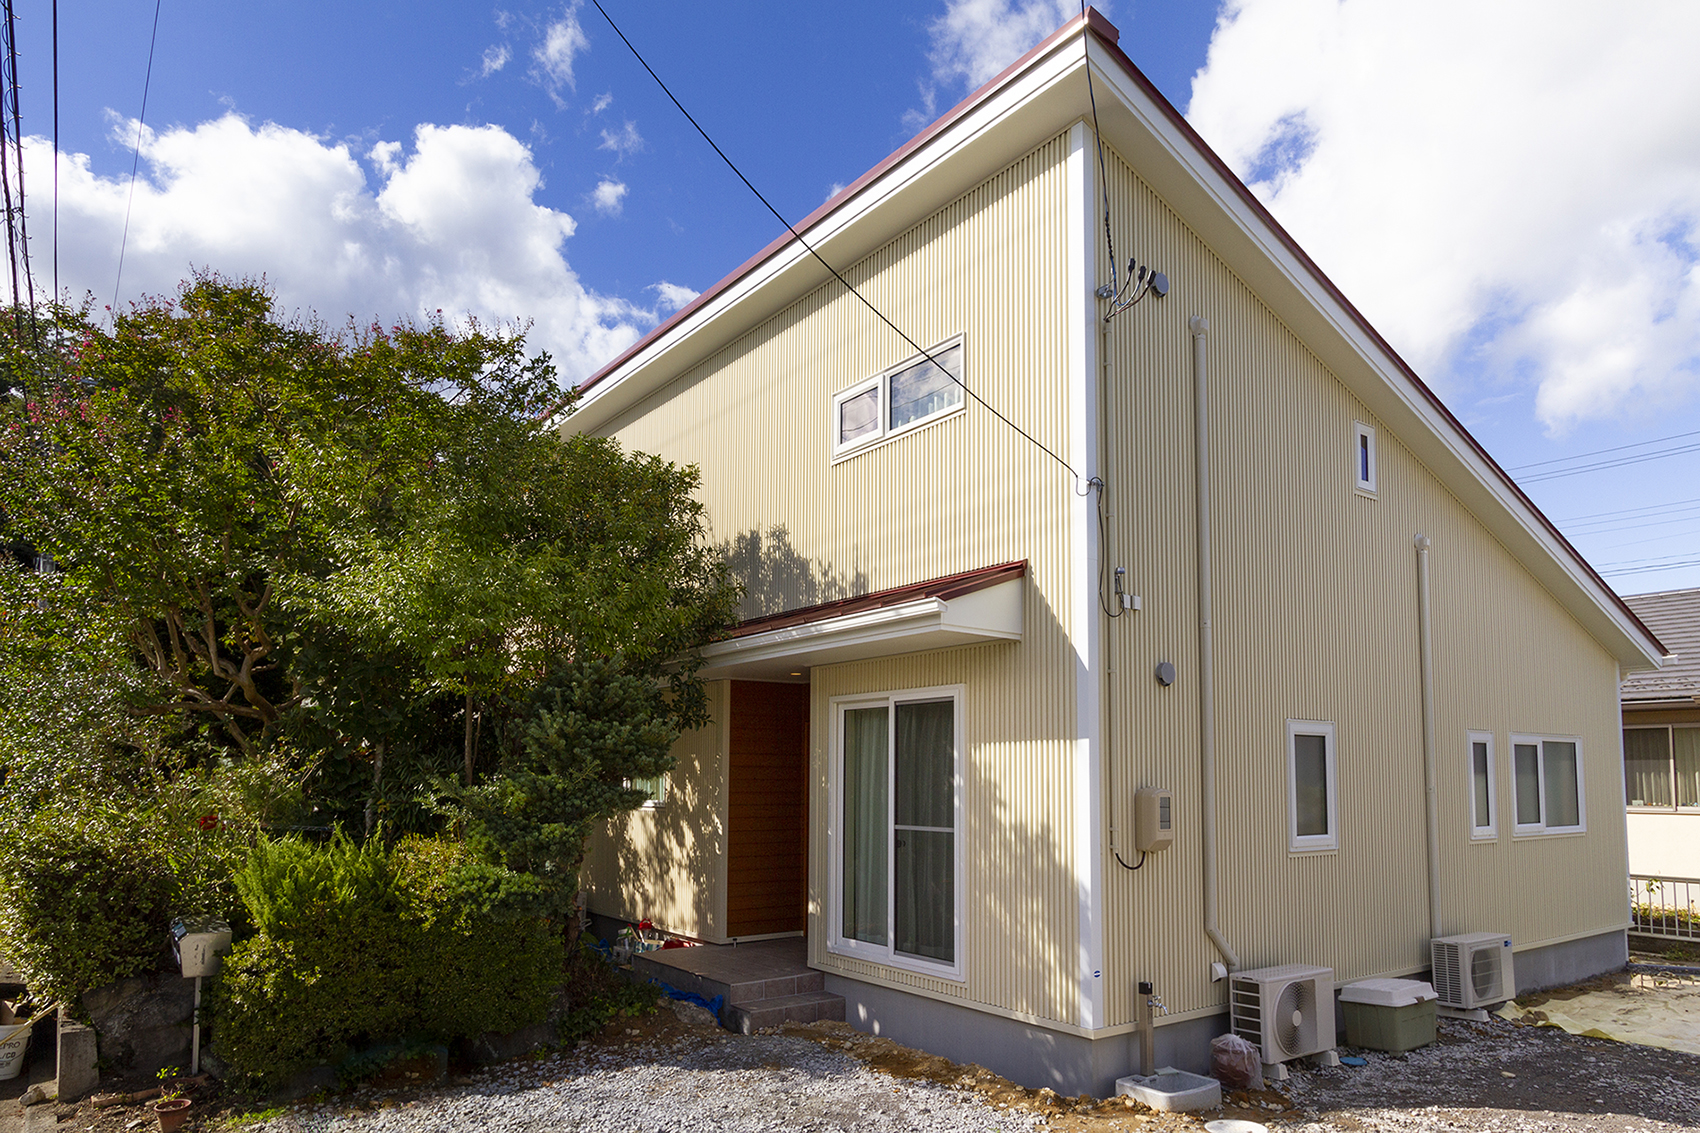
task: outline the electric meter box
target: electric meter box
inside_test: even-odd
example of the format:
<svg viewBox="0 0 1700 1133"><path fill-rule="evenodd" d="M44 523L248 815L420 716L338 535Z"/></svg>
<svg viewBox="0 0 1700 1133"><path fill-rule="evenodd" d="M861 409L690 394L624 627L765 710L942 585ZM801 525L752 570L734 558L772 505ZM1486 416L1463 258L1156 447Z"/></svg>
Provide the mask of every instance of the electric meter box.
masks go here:
<svg viewBox="0 0 1700 1133"><path fill-rule="evenodd" d="M1146 787L1137 790L1135 801L1135 829L1134 848L1142 853L1159 851L1170 847L1174 842L1172 792L1166 789Z"/></svg>
<svg viewBox="0 0 1700 1133"><path fill-rule="evenodd" d="M179 918L172 923L171 930L173 953L180 965L184 977L213 976L219 969L222 951L231 946L232 932L228 923L210 918Z"/></svg>

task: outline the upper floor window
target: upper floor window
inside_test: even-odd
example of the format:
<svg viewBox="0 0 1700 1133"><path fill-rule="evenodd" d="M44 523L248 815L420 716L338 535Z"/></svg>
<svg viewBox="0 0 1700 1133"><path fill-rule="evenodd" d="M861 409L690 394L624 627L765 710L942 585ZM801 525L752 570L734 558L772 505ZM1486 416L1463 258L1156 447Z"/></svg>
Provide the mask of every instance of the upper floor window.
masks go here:
<svg viewBox="0 0 1700 1133"><path fill-rule="evenodd" d="M1581 746L1575 739L1532 736L1512 736L1515 816L1514 833L1579 832L1585 829L1581 766Z"/></svg>
<svg viewBox="0 0 1700 1133"><path fill-rule="evenodd" d="M1625 797L1629 807L1652 809L1700 809L1700 726L1627 727L1624 732Z"/></svg>
<svg viewBox="0 0 1700 1133"><path fill-rule="evenodd" d="M1354 422L1354 449L1353 453L1356 489L1373 495L1377 490L1376 449L1376 432L1373 427L1361 422Z"/></svg>
<svg viewBox="0 0 1700 1133"><path fill-rule="evenodd" d="M850 387L834 396L832 408L833 451L835 456L870 445L962 408L963 339L959 336L929 350L926 355L917 355L882 373Z"/></svg>

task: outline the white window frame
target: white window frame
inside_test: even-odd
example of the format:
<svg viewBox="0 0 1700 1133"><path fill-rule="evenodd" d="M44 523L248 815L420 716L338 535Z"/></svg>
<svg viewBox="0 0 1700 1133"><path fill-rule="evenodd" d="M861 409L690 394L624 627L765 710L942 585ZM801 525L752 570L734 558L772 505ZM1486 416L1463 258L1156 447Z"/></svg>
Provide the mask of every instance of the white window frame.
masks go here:
<svg viewBox="0 0 1700 1133"><path fill-rule="evenodd" d="M1468 731L1466 747L1466 780L1471 820L1470 835L1472 841L1492 841L1498 838L1497 770L1493 732ZM1486 744L1487 808L1486 822L1476 810L1474 747L1478 743Z"/></svg>
<svg viewBox="0 0 1700 1133"><path fill-rule="evenodd" d="M1338 850L1340 817L1337 786L1337 753L1335 724L1331 721L1288 719L1286 723L1285 755L1287 787L1287 828L1289 851L1295 853ZM1328 832L1320 835L1300 835L1297 828L1298 822L1296 788L1296 739L1297 735L1322 735L1325 742L1326 797L1328 812Z"/></svg>
<svg viewBox="0 0 1700 1133"><path fill-rule="evenodd" d="M1586 833L1586 785L1583 743L1579 736L1530 733L1515 733L1510 736L1513 833L1514 837ZM1547 824L1546 760L1544 746L1546 742L1574 743L1576 755L1576 778L1578 821L1576 826L1555 827ZM1534 745L1537 749L1537 781L1541 814L1540 821L1533 823L1519 822L1516 807L1516 748L1520 745Z"/></svg>
<svg viewBox="0 0 1700 1133"><path fill-rule="evenodd" d="M641 804L640 809L658 809L666 805L670 793L669 772L664 772L655 778L657 785L656 793L651 795ZM644 778L633 778L626 781L627 787L641 789L644 782Z"/></svg>
<svg viewBox="0 0 1700 1133"><path fill-rule="evenodd" d="M1354 473L1354 487L1359 492L1371 496L1377 495L1377 473L1376 428L1361 421L1355 421L1352 446L1352 461ZM1360 455L1367 455L1367 461L1360 461ZM1364 467L1367 462L1367 478Z"/></svg>
<svg viewBox="0 0 1700 1133"><path fill-rule="evenodd" d="M905 359L870 378L862 379L834 394L830 400L828 425L834 460L841 459L964 411L967 404L966 388L957 404L916 419L894 428L891 424L890 378L927 359L956 348L962 348L962 372L965 377L967 370L967 356L964 334L958 334ZM847 442L840 442L840 409L845 402L874 388L878 390L878 428L866 435Z"/></svg>
<svg viewBox="0 0 1700 1133"><path fill-rule="evenodd" d="M829 741L830 769L828 824L829 870L826 946L828 953L863 959L884 966L961 982L965 979L965 821L963 792L966 745L964 733L964 685L953 685L834 697L828 702L832 729ZM953 778L954 863L953 963L947 964L894 951L896 886L889 871L895 870L895 822L888 816L887 881L887 944L879 945L843 937L843 729L846 710L884 706L888 708L888 759L895 760L896 705L907 702L939 701L948 699L953 702L954 773ZM888 797L889 814L895 815L895 779L891 776Z"/></svg>

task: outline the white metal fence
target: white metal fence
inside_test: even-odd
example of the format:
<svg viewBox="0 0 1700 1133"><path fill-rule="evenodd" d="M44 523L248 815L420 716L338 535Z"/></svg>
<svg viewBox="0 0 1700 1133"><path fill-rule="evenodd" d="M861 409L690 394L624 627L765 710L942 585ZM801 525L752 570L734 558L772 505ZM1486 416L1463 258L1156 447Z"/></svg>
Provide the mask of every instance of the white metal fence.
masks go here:
<svg viewBox="0 0 1700 1133"><path fill-rule="evenodd" d="M1700 879L1630 874L1629 879L1630 931L1639 935L1700 942Z"/></svg>

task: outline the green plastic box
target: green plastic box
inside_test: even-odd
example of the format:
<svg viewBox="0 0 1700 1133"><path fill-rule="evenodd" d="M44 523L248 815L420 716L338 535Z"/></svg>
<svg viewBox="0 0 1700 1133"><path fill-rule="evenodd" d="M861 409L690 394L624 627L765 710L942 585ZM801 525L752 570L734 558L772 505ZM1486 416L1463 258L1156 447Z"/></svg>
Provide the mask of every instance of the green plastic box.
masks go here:
<svg viewBox="0 0 1700 1133"><path fill-rule="evenodd" d="M1430 985L1419 981L1392 979L1371 979L1343 986L1340 991L1348 1045L1395 1053L1405 1052L1435 1042L1437 995Z"/></svg>

